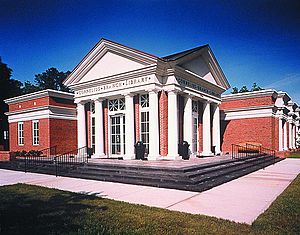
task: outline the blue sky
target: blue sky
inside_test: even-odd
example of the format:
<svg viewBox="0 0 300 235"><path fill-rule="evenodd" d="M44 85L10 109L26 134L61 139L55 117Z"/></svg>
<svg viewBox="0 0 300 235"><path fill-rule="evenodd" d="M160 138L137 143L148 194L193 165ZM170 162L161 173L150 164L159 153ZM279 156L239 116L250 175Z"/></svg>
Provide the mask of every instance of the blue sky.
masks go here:
<svg viewBox="0 0 300 235"><path fill-rule="evenodd" d="M34 79L34 74L40 73L52 66L64 71L72 70L88 52L102 37L160 56L166 55L208 43L213 51L232 87L246 85L250 88L254 81L262 87L287 91L296 102L300 103L300 1L286 0L224 0L198 1L188 0L184 1L132 0L89 1L77 0L0 0L0 54L2 61L8 64L13 70L13 78L23 81Z"/></svg>

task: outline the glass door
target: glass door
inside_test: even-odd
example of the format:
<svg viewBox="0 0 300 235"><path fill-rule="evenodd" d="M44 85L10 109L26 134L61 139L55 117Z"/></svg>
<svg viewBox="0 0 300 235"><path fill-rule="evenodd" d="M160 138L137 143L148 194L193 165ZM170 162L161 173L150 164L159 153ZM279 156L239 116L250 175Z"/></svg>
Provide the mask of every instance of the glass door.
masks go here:
<svg viewBox="0 0 300 235"><path fill-rule="evenodd" d="M125 153L125 116L123 115L115 115L110 117L110 126L111 124L110 133L110 143L111 155L124 155Z"/></svg>

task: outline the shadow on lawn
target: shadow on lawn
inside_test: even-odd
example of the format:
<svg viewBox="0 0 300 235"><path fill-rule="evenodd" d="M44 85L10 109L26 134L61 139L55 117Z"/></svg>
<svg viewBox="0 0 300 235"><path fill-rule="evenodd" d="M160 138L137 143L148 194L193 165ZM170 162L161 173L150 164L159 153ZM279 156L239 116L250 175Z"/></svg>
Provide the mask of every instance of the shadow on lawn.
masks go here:
<svg viewBox="0 0 300 235"><path fill-rule="evenodd" d="M97 213L108 210L107 206L94 205L88 201L92 200L97 197L93 195L76 194L67 192L46 190L35 186L31 191L26 191L24 185L19 184L0 190L0 234L54 234L79 233L85 228L82 228L82 222L88 219L90 219L88 214L93 210L97 211Z"/></svg>

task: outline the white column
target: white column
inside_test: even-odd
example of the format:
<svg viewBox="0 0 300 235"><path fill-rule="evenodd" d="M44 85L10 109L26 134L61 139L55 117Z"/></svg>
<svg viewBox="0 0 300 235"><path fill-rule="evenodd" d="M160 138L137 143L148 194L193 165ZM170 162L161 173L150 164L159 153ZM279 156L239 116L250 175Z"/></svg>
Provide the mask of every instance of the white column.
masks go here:
<svg viewBox="0 0 300 235"><path fill-rule="evenodd" d="M87 146L86 139L86 117L85 108L85 104L84 102L81 102L77 103L77 128L78 144L78 148L81 148Z"/></svg>
<svg viewBox="0 0 300 235"><path fill-rule="evenodd" d="M284 150L288 150L287 141L287 120L285 120L284 125Z"/></svg>
<svg viewBox="0 0 300 235"><path fill-rule="evenodd" d="M282 118L279 118L279 122L278 126L279 124L278 128L279 132L278 133L279 137L278 135L279 139L278 137L279 143L279 151L283 151L283 146L282 131Z"/></svg>
<svg viewBox="0 0 300 235"><path fill-rule="evenodd" d="M291 150L292 146L292 124L293 123L289 122L289 147Z"/></svg>
<svg viewBox="0 0 300 235"><path fill-rule="evenodd" d="M104 151L104 137L103 130L104 132L103 124L104 126L103 119L103 102L101 99L97 99L93 102L95 102L95 152L94 157L101 157L105 156Z"/></svg>
<svg viewBox="0 0 300 235"><path fill-rule="evenodd" d="M214 104L213 122L213 146L215 146L215 154L219 154L221 153L220 138L220 115L219 104Z"/></svg>
<svg viewBox="0 0 300 235"><path fill-rule="evenodd" d="M206 101L207 102L203 102L203 150L202 154L203 156L207 156L212 155L211 148L211 129L210 106L210 102Z"/></svg>
<svg viewBox="0 0 300 235"><path fill-rule="evenodd" d="M159 122L158 99L158 95L156 90L153 90L149 92L149 151L148 160L157 160L159 157Z"/></svg>
<svg viewBox="0 0 300 235"><path fill-rule="evenodd" d="M125 143L125 154L124 159L133 159L135 158L134 151L134 129L135 131L134 124L134 109L133 94L126 94L125 97Z"/></svg>
<svg viewBox="0 0 300 235"><path fill-rule="evenodd" d="M296 136L295 129L296 131L295 125L294 123L292 127L293 137L293 141L292 142L294 150L296 147Z"/></svg>
<svg viewBox="0 0 300 235"><path fill-rule="evenodd" d="M178 151L178 116L177 109L178 111L177 98L177 92L175 91L169 91L168 94L168 154L167 158L171 159L175 159L174 160L179 158Z"/></svg>
<svg viewBox="0 0 300 235"><path fill-rule="evenodd" d="M188 142L190 144L190 148L191 148L193 143L193 124L192 107L192 100L191 96L186 96L188 97L185 97L184 117L184 129L183 127L184 135L184 140Z"/></svg>

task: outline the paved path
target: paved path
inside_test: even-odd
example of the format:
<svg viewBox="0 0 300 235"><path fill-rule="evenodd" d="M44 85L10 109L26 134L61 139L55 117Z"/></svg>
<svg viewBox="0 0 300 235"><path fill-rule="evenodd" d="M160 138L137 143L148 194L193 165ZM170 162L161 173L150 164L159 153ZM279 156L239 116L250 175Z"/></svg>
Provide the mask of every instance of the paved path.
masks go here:
<svg viewBox="0 0 300 235"><path fill-rule="evenodd" d="M257 217L267 209L270 205L283 191L300 172L300 159L287 159L274 165L250 174L222 185L201 193L177 190L124 184L63 177L58 177L47 175L32 173L27 173L5 170L0 169L0 185L6 185L18 183L23 183L37 185L80 193L95 194L99 196L121 201L163 208L195 214L203 214L220 218L231 220L238 222L251 224Z"/></svg>

